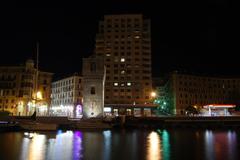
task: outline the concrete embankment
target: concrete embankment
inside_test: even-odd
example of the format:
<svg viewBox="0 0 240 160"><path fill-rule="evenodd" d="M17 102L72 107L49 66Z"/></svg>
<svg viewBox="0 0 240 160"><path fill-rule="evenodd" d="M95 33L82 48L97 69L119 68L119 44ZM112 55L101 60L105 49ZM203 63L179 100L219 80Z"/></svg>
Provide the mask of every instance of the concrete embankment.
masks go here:
<svg viewBox="0 0 240 160"><path fill-rule="evenodd" d="M110 129L114 127L125 128L229 128L240 129L240 116L218 117L191 117L183 116L179 117L175 116L167 117L126 117L118 117L114 119L109 123L105 123L102 119L74 120L70 120L66 117L37 117L35 122L40 123L48 123L57 124L59 129L69 129L73 130L84 129ZM12 117L11 122L23 123L33 121L27 117ZM8 128L6 125L4 129L10 129L10 125ZM19 125L14 126L19 130ZM13 125L11 128L15 129Z"/></svg>
<svg viewBox="0 0 240 160"><path fill-rule="evenodd" d="M67 117L47 117L40 116L42 117L37 117L34 120L27 116L13 116L4 120L8 123L13 122L18 124L14 127L17 129L19 129L19 125L21 130L21 124L28 124L33 122L37 124L56 124L58 129L68 130L89 129L111 129L112 127L112 123L106 123L101 119L86 119L88 120L82 119L70 119ZM4 128L8 129L11 127L6 127ZM1 125L0 127L1 129Z"/></svg>
<svg viewBox="0 0 240 160"><path fill-rule="evenodd" d="M126 117L125 120L124 126L127 127L150 128L236 128L240 129L240 116L228 117L190 117L182 116L180 117Z"/></svg>

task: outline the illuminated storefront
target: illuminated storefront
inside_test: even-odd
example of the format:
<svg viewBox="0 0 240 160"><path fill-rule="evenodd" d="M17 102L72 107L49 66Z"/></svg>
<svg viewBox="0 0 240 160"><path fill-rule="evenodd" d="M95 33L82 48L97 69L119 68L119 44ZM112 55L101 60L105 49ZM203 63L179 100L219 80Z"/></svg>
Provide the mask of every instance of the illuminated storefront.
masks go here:
<svg viewBox="0 0 240 160"><path fill-rule="evenodd" d="M153 104L119 104L108 104L110 105L105 105L104 110L104 112L105 116L112 115L110 116L115 116L124 115L138 117L144 116L148 117L153 116L155 115L154 110L156 110L157 106Z"/></svg>
<svg viewBox="0 0 240 160"><path fill-rule="evenodd" d="M204 115L209 116L229 116L230 114L228 110L229 109L237 107L235 106L237 105L227 104L209 104L211 105L206 105L202 107L207 110L205 112L204 114L203 112Z"/></svg>

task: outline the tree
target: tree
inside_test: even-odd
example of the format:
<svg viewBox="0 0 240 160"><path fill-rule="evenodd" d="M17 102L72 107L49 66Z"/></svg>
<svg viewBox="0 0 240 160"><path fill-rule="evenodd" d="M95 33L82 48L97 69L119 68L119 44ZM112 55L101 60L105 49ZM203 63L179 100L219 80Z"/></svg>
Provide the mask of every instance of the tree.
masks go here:
<svg viewBox="0 0 240 160"><path fill-rule="evenodd" d="M161 99L157 98L159 99L156 99L152 102L157 105L157 113L160 115L168 115L172 114L170 109L169 105L165 100Z"/></svg>

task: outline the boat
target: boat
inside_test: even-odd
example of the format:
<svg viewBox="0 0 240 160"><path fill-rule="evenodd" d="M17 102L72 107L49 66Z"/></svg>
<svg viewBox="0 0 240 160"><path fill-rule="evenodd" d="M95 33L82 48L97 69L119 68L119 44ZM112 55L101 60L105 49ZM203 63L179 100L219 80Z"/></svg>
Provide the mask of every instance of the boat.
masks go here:
<svg viewBox="0 0 240 160"><path fill-rule="evenodd" d="M0 121L0 132L3 131L18 131L20 128L18 123L16 122L2 121Z"/></svg>
<svg viewBox="0 0 240 160"><path fill-rule="evenodd" d="M34 137L34 133L28 132L24 132L24 137L30 139L32 139Z"/></svg>
<svg viewBox="0 0 240 160"><path fill-rule="evenodd" d="M112 127L110 124L101 122L97 122L85 121L80 121L80 122L69 124L69 127L72 129L111 129Z"/></svg>
<svg viewBox="0 0 240 160"><path fill-rule="evenodd" d="M56 124L42 123L32 122L28 122L26 123L20 123L20 127L25 130L32 131L56 131L58 127L58 125Z"/></svg>

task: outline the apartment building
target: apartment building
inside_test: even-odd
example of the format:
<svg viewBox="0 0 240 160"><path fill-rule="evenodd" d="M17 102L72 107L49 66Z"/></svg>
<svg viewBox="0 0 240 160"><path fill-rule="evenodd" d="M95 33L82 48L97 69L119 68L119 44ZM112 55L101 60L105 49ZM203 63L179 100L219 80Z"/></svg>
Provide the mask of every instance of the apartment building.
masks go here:
<svg viewBox="0 0 240 160"><path fill-rule="evenodd" d="M53 116L58 116L77 117L82 117L82 77L78 75L80 74L75 74L75 75L65 78L56 81L52 83L52 91L51 100L50 115Z"/></svg>
<svg viewBox="0 0 240 160"><path fill-rule="evenodd" d="M152 90L151 65L151 33L150 20L145 18L139 14L131 14L127 15L106 15L103 20L99 22L99 28L98 33L96 36L96 54L104 56L104 63L106 67L105 99L105 104L147 104L150 100L150 94Z"/></svg>
<svg viewBox="0 0 240 160"><path fill-rule="evenodd" d="M48 111L48 108L50 104L51 86L52 79L53 73L48 72L38 71L34 65L34 60L27 60L25 65L15 66L0 66L0 110L4 111L8 111L15 115L31 115L36 110L38 115L47 115Z"/></svg>

